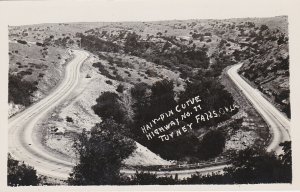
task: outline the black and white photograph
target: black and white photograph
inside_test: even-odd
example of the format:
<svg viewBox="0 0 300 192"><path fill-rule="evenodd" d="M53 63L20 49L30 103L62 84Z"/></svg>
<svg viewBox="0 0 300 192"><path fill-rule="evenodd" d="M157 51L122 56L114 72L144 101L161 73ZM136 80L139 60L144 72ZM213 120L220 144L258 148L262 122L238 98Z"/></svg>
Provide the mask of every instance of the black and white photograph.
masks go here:
<svg viewBox="0 0 300 192"><path fill-rule="evenodd" d="M7 50L0 55L8 55L6 72L7 80L6 109L8 114L6 130L2 134L7 135L6 151L2 153L6 160L6 184L8 188L21 188L25 186L39 186L45 188L52 186L140 186L150 185L167 186L173 185L188 186L217 185L238 186L244 184L286 184L290 185L295 182L293 175L295 175L292 147L296 127L292 126L291 119L298 118L291 113L296 107L290 98L291 92L290 25L290 15L281 13L264 16L259 15L215 17L188 16L182 17L187 10L175 17L151 8L153 15L167 15L166 17L140 18L125 17L121 19L114 18L116 10L111 18L87 20L81 19L51 21L37 20L33 22L19 16L20 23L8 23L6 28ZM189 4L181 8L191 7L191 12L196 10L196 4L201 6L201 1L167 1L170 9L176 6L177 11L184 2ZM102 1L102 4L116 4L120 2L132 7L123 12L135 12L134 1ZM64 8L73 7L70 1L66 1ZM24 3L18 9L27 8L29 4ZM40 10L29 17L39 17ZM51 7L44 6L46 15ZM96 10L95 6L91 11L92 16ZM84 9L84 14L89 14L88 9ZM151 1L143 1L150 5Z"/></svg>

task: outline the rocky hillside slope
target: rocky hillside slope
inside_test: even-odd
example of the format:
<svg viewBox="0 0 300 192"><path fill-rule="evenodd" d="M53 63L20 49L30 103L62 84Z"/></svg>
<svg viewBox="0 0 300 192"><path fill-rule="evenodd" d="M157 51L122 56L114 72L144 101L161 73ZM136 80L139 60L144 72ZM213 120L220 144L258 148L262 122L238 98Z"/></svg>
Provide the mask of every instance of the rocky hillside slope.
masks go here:
<svg viewBox="0 0 300 192"><path fill-rule="evenodd" d="M239 72L263 93L280 109L290 118L289 80L289 63L288 42L288 38L287 34L282 32L277 29L273 30L269 29L267 25L263 25L258 31L254 27L250 28L248 32L243 37L245 38L243 42L241 42L245 49L253 57L251 57L244 61L244 64Z"/></svg>
<svg viewBox="0 0 300 192"><path fill-rule="evenodd" d="M96 123L104 119L102 108L110 113L123 114L122 121L116 114L115 120L123 125L128 135L164 158L188 161L197 161L205 157L200 155L211 144L203 142L203 138L214 136L218 138L220 149L217 153L204 158L210 158L225 154L234 146L238 149L260 144L269 138L267 126L258 119L254 111L249 112L241 109L220 119L196 128L190 134L168 143L161 144L145 141L145 137L141 138L141 134L133 130L140 130L140 125L150 120L149 114L153 117L167 109L165 103L179 103L198 94L207 101L206 108L211 109L234 103L238 99L233 97L221 84L222 79L221 75L225 68L240 62L244 63L240 73L252 84L260 90L285 113L289 116L289 70L287 17L214 20L199 20L144 22L44 24L36 25L11 27L9 39L14 43L10 45L10 75L18 75L20 82L36 82L37 87L23 94L30 97L30 105L38 93L43 93L43 86L45 79L38 78L43 69L50 69L52 65L56 68L63 69L55 64L65 60L61 54L54 52L71 48L79 48L90 52L91 56L81 69L81 86L74 95L73 101L67 102L50 117L44 124L45 132L51 135L45 143L56 150L71 148L71 143L73 136L79 133L83 128L90 129ZM168 101L156 106L153 98L160 100L160 92L170 91ZM48 73L58 77L61 72L52 70ZM240 140L244 138L242 144L232 144L232 141ZM110 110L111 103L121 110ZM136 91L142 95L134 97L132 91ZM263 133L258 133L256 126L259 126ZM251 129L251 134L244 134L247 129ZM104 93L115 98L111 101ZM157 110L150 114L146 113L152 109ZM26 51L30 53L21 53L22 47ZM20 53L24 60L17 57ZM14 91L15 84L9 89ZM94 110L96 106L102 110ZM65 151L66 155L73 152ZM157 89L157 95L152 94ZM62 149L62 145L69 146ZM27 70L26 65L32 68Z"/></svg>

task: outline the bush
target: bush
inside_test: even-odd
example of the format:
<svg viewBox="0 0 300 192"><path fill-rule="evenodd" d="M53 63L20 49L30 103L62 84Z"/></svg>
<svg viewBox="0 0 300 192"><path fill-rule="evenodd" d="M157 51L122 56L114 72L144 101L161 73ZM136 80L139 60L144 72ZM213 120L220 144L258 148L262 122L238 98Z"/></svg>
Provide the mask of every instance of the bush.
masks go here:
<svg viewBox="0 0 300 192"><path fill-rule="evenodd" d="M145 73L146 74L150 77L157 77L158 75L155 71L151 69L147 69Z"/></svg>
<svg viewBox="0 0 300 192"><path fill-rule="evenodd" d="M269 29L267 25L261 25L260 29L261 31L268 30Z"/></svg>
<svg viewBox="0 0 300 192"><path fill-rule="evenodd" d="M107 119L102 122L91 129L90 135L86 134L85 129L74 144L74 148L79 156L79 163L74 167L72 172L68 180L69 185L106 185L119 184L121 179L120 172L122 161L128 157L132 153L136 147L135 143L133 141L126 138L120 134L119 129L121 126L111 119Z"/></svg>
<svg viewBox="0 0 300 192"><path fill-rule="evenodd" d="M121 123L125 120L125 112L120 102L120 98L119 97L116 93L108 92L104 92L103 94L98 97L96 101L97 103L96 105L92 106L92 108L96 114L100 117L104 119L113 118L116 122Z"/></svg>
<svg viewBox="0 0 300 192"><path fill-rule="evenodd" d="M123 84L119 84L116 90L117 92L122 93L123 93L124 89L124 85Z"/></svg>
<svg viewBox="0 0 300 192"><path fill-rule="evenodd" d="M108 80L105 81L105 82L110 85L114 84L111 82L113 81Z"/></svg>
<svg viewBox="0 0 300 192"><path fill-rule="evenodd" d="M42 43L36 42L37 47L38 46L42 46L43 48L44 44Z"/></svg>
<svg viewBox="0 0 300 192"><path fill-rule="evenodd" d="M71 117L67 116L66 119L67 122L73 123L73 119Z"/></svg>
<svg viewBox="0 0 300 192"><path fill-rule="evenodd" d="M187 83L185 91L180 94L179 99L180 97L179 102L183 102L193 97L198 96L202 99L206 99L205 100L201 106L203 111L210 111L218 109L225 106L229 106L233 104L234 102L233 98L230 93L226 90L225 91L224 86L213 78L203 76L200 72L197 77L194 77L198 79L191 82L192 83L188 82ZM227 120L238 111L236 110L231 113L228 113L218 118L211 119L210 121L202 122L203 125L211 126L223 121Z"/></svg>
<svg viewBox="0 0 300 192"><path fill-rule="evenodd" d="M152 92L151 97L151 102L150 100L151 105L150 109L153 116L151 117L154 117L160 114L169 110L174 107L176 103L174 99L175 97L173 81L171 81L164 79L165 80L155 82L152 86L151 89Z"/></svg>
<svg viewBox="0 0 300 192"><path fill-rule="evenodd" d="M134 99L138 99L142 97L144 97L146 92L149 87L148 84L144 83L138 83L133 87L132 87L130 91L131 91L131 94Z"/></svg>
<svg viewBox="0 0 300 192"><path fill-rule="evenodd" d="M100 62L96 62L98 63L95 63L91 66L98 68L98 69L102 75L106 76L106 77L111 79L115 79L115 77L111 75L110 75L109 71L105 69L105 66Z"/></svg>
<svg viewBox="0 0 300 192"><path fill-rule="evenodd" d="M157 175L149 172L138 172L138 170L128 183L124 183L126 184L137 185L167 185L174 184L178 183L177 179L176 179L171 176L158 177Z"/></svg>
<svg viewBox="0 0 300 192"><path fill-rule="evenodd" d="M13 103L22 105L27 106L29 106L31 103L31 99L30 99L34 91L38 90L37 89L35 82L31 82L23 80L22 79L21 77L17 75L17 76L9 74L9 80L8 85L9 83L8 92L9 90L8 97L9 102L13 102Z"/></svg>
<svg viewBox="0 0 300 192"><path fill-rule="evenodd" d="M96 36L88 35L86 36L82 34L79 34L79 35L81 38L81 44L82 48L88 49L89 50L93 52L103 51L104 52L118 52L120 49L120 47L116 44L110 41L107 41L100 39Z"/></svg>
<svg viewBox="0 0 300 192"><path fill-rule="evenodd" d="M23 44L27 44L27 42L23 40L17 40L18 43Z"/></svg>
<svg viewBox="0 0 300 192"><path fill-rule="evenodd" d="M7 171L8 171L7 176L7 185L10 186L34 186L39 185L41 180L37 175L36 170L32 167L13 159L10 154L8 154Z"/></svg>
<svg viewBox="0 0 300 192"><path fill-rule="evenodd" d="M28 70L24 71L20 71L18 75L21 75L19 76L23 77L27 75L32 75L32 71Z"/></svg>
<svg viewBox="0 0 300 192"><path fill-rule="evenodd" d="M166 176L162 177L159 177L155 174L144 172L137 172L132 178L123 179L123 184L131 185L130 184L154 185L161 184L159 185L168 184L201 184L251 184L274 183L292 183L292 173L291 142L284 142L279 145L283 147L284 155L276 156L272 153L267 153L259 149L246 149L232 155L233 157L231 162L232 166L224 169L224 173L215 173L204 175L200 173L193 174L189 177L182 179L178 179L177 175L175 175L175 178Z"/></svg>
<svg viewBox="0 0 300 192"><path fill-rule="evenodd" d="M200 145L198 149L198 155L200 159L207 160L215 157L222 153L223 150L225 146L225 137L222 132L218 131L211 131L204 135L204 136L200 143Z"/></svg>
<svg viewBox="0 0 300 192"><path fill-rule="evenodd" d="M41 73L39 73L38 77L43 78L45 74Z"/></svg>

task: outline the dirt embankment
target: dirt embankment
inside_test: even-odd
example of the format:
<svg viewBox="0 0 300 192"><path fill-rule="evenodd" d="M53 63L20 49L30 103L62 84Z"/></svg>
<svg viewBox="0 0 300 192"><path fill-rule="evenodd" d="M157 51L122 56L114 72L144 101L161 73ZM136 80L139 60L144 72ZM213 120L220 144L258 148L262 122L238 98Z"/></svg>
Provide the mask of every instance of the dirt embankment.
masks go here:
<svg viewBox="0 0 300 192"><path fill-rule="evenodd" d="M236 119L241 119L241 120L237 127L231 124L228 128L229 129L228 136L225 147L226 150L242 150L248 147L259 146L264 147L268 146L271 136L269 131L268 126L263 119L254 108L252 105L240 90L239 90L228 76L226 71L232 66L228 66L230 67L225 68L221 77L221 83L225 86L226 90L230 92L234 98L236 103L240 108Z"/></svg>
<svg viewBox="0 0 300 192"><path fill-rule="evenodd" d="M101 122L101 118L96 115L92 109L92 106L96 104L96 100L103 92L108 91L117 93L116 90L120 82L116 80L110 79L99 72L97 68L93 67L93 63L100 62L108 66L108 61L101 59L99 60L96 56L92 55L82 64L81 70L79 86L72 94L72 96L63 104L55 109L48 119L44 120L40 127L43 127L43 140L46 147L50 150L55 151L58 155L63 156L68 159L74 159L76 156L72 146L77 134L81 132L83 129L90 130L97 123ZM137 143L137 150L127 159L123 162L128 165L169 165L173 163L163 159L138 143ZM138 73L138 69L132 68L130 72L132 74L131 78L137 78ZM133 86L125 81L123 82L125 89L123 93L125 96L128 91L125 90ZM120 74L122 75L122 69L116 66ZM128 104L130 106L130 100ZM123 75L124 79L126 79Z"/></svg>
<svg viewBox="0 0 300 192"><path fill-rule="evenodd" d="M15 42L11 42L9 45L9 76L16 76L16 77L13 85L11 81L8 88L10 89L9 96L9 117L15 114L24 109L33 103L43 98L58 84L60 80L63 75L64 70L64 66L68 61L71 57L67 50L62 48L46 47L42 47L35 44L22 44ZM30 93L25 90L17 93L12 90L16 89L20 89L20 83L16 82L15 81L21 81L25 82L33 88L34 92Z"/></svg>

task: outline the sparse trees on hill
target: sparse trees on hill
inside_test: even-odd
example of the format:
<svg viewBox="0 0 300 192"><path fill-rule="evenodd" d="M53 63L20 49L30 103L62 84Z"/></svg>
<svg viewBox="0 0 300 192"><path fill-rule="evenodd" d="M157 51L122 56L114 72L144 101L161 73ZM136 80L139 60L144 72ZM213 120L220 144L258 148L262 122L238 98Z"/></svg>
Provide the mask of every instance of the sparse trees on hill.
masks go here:
<svg viewBox="0 0 300 192"><path fill-rule="evenodd" d="M106 41L98 38L98 37L91 35L86 35L86 36L82 34L78 34L79 37L80 35L81 41L81 47L95 53L99 51L112 52L118 52L120 49L119 45L116 44L110 41Z"/></svg>

